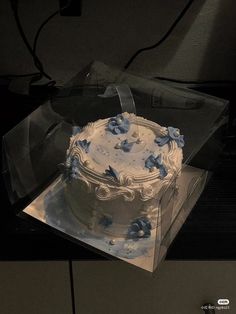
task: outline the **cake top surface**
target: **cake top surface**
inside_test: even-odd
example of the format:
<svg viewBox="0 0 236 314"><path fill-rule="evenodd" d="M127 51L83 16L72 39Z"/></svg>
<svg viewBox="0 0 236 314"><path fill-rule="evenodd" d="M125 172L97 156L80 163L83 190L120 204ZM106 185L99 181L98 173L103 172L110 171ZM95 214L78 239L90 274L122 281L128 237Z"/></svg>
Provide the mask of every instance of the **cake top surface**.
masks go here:
<svg viewBox="0 0 236 314"><path fill-rule="evenodd" d="M131 176L137 180L148 180L156 178L164 178L176 171L181 170L182 156L183 138L178 129L162 127L156 123L133 114L123 113L115 117L99 120L86 126L71 138L70 146L67 153L70 159L75 158L78 162L80 169L89 175L102 176L104 179L117 181L120 174Z"/></svg>

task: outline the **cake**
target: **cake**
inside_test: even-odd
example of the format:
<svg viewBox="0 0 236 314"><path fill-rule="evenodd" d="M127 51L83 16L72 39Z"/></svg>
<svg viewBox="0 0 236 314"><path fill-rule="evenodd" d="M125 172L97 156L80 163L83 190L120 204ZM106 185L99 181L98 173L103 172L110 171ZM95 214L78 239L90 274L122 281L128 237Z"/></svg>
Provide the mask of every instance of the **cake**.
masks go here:
<svg viewBox="0 0 236 314"><path fill-rule="evenodd" d="M163 215L168 208L168 201L176 187L176 179L180 173L182 165L182 148L184 144L183 136L178 129L171 127L163 127L154 122L134 114L125 112L114 117L98 120L92 123L88 123L84 128L74 127L66 158L63 177L65 181L65 196L71 210L81 224L95 235L105 235L113 238L137 239L150 237L152 230L158 227L159 217Z"/></svg>

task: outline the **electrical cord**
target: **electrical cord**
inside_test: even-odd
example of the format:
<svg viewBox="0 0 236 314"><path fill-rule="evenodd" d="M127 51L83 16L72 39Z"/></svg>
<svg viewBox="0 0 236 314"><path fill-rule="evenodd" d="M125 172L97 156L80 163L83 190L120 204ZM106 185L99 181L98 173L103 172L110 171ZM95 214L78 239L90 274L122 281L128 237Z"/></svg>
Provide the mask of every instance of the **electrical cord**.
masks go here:
<svg viewBox="0 0 236 314"><path fill-rule="evenodd" d="M11 0L13 10L17 24L18 28L23 39L29 51L33 57L35 65L38 69L39 69L40 73L33 73L18 75L7 75L3 77L21 77L34 76L40 74L40 78L43 76L51 80L51 77L43 70L43 66L37 55L37 45L40 34L42 30L45 26L53 17L57 15L63 10L67 8L70 4L71 0L68 0L67 5L60 9L55 11L55 12L48 16L45 21L41 24L36 33L35 37L34 38L33 47L32 49L26 37L20 22L18 14L18 0Z"/></svg>
<svg viewBox="0 0 236 314"><path fill-rule="evenodd" d="M194 1L195 0L190 0L175 20L168 30L162 37L158 42L153 45L137 50L131 57L125 65L124 68L126 71L134 60L135 60L138 55L145 51L150 50L156 48L162 44L170 35L180 21L188 10Z"/></svg>
<svg viewBox="0 0 236 314"><path fill-rule="evenodd" d="M44 76L50 80L51 80L51 77L44 71L43 66L37 55L34 52L26 36L22 26L21 23L18 13L18 0L11 0L11 5L15 19L17 26L23 41L31 55L33 57L34 63L37 69L40 71L41 77Z"/></svg>
<svg viewBox="0 0 236 314"><path fill-rule="evenodd" d="M46 18L46 20L41 24L36 33L34 40L33 47L33 51L35 55L36 53L37 47L37 43L41 32L42 30L49 21L55 16L60 13L60 11L64 9L65 7L60 10L60 9L56 11Z"/></svg>
<svg viewBox="0 0 236 314"><path fill-rule="evenodd" d="M37 56L37 46L40 34L43 29L50 20L58 14L59 14L61 10L66 9L70 3L70 0L68 0L67 6L66 6L61 9L57 10L53 13L48 16L43 22L38 29L34 38L33 47L32 49L26 37L21 25L18 14L18 0L11 0L12 6L18 27L25 44L33 57L36 66L40 72L37 72L25 74L16 74L0 75L0 78L5 78L9 79L13 78L33 76L38 76L40 80L41 76L44 76L51 80L51 77L43 71L43 66L38 57ZM169 29L159 41L154 45L144 48L138 50L130 59L125 66L125 69L127 69L138 55L139 54L144 51L152 49L157 47L166 40L171 33L190 7L194 0L190 0L187 4L176 19ZM175 83L190 84L227 84L232 85L236 84L236 81L232 80L209 80L189 81L169 78L165 77L158 76L154 78L161 80Z"/></svg>

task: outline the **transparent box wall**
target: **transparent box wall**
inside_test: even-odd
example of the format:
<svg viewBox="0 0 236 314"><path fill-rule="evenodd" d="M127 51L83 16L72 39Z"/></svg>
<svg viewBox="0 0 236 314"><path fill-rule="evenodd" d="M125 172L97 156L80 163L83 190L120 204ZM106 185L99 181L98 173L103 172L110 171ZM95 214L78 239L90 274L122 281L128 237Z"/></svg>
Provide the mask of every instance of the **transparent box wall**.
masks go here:
<svg viewBox="0 0 236 314"><path fill-rule="evenodd" d="M203 190L214 158L208 158L208 154L198 159L201 149L206 146L210 139L216 136L223 125L227 124L227 101L200 93L184 89L175 88L158 81L150 80L117 70L98 62L94 62L81 72L62 88L52 99L41 106L3 137L3 173L11 202L16 203L23 199L27 199L29 206L20 209L19 214L25 217L31 216L47 224L54 231L59 230L66 236L83 245L114 257L119 258L144 269L153 272L164 257L168 248ZM163 190L161 199L158 204L158 211L154 217L156 221L149 237L145 237L137 239L129 238L115 238L106 233L96 234L77 219L70 207L65 196L65 192L68 185L63 172L71 136L88 123L115 116L125 110L133 112L132 106L128 106L132 101L127 93L121 98L116 95L107 95L110 97L102 97L110 84L117 86L128 86L131 91L137 115L157 123L164 127L173 126L181 130L181 134L184 134L185 144L183 148L183 166L181 172L170 180L168 184ZM215 141L215 151L222 147L220 136Z"/></svg>

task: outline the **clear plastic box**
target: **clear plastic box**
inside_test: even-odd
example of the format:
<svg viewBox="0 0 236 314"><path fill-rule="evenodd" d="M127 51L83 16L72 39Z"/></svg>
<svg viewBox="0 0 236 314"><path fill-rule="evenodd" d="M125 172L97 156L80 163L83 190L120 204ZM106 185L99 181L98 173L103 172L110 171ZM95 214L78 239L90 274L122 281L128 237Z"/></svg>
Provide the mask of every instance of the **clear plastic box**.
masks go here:
<svg viewBox="0 0 236 314"><path fill-rule="evenodd" d="M208 154L198 159L198 154L214 136L221 127L227 125L227 101L197 92L173 87L161 82L147 79L114 69L99 62L94 62L76 76L57 93L52 99L41 106L3 137L3 173L11 202L16 204L23 199L27 199L28 206L17 211L17 214L26 217L33 217L43 222L54 231L61 231L60 234L109 256L121 259L150 272L154 271L165 256L168 248L204 189L209 173L209 161ZM123 236L115 237L107 232L106 225L110 221L105 221L104 233L100 230L96 232L80 221L73 212L65 192L70 184L61 171L66 161L66 154L72 134L80 127L85 127L87 123L116 116L123 111L133 112L164 127L173 126L179 128L184 135L185 143L183 150L183 164L181 172L172 177L155 200L157 209L153 215L155 221L150 229L147 220L128 222L128 230L140 235L131 237ZM86 205L78 195L76 201L83 211ZM93 212L99 208L102 202L93 202ZM132 213L132 202L126 205ZM88 194L88 201L94 197L93 193ZM114 204L123 203L117 198ZM219 139L216 145L223 146ZM109 202L105 206L109 208Z"/></svg>

